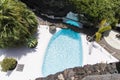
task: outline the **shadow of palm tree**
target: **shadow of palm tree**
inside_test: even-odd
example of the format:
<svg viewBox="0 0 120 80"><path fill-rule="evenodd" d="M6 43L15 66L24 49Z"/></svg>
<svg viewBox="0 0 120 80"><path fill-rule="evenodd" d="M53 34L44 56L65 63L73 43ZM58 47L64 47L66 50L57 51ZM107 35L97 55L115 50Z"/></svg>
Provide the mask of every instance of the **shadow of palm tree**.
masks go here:
<svg viewBox="0 0 120 80"><path fill-rule="evenodd" d="M110 31L107 31L102 34L106 37L109 36Z"/></svg>
<svg viewBox="0 0 120 80"><path fill-rule="evenodd" d="M31 53L36 52L36 49L34 48L20 47L18 48L13 48L1 49L0 52L1 55L5 55L5 57L14 57L18 59L19 59L23 56L27 56L26 55Z"/></svg>
<svg viewBox="0 0 120 80"><path fill-rule="evenodd" d="M6 57L13 57L19 59L22 57L28 55L26 54L31 54L35 52L36 52L36 48L29 48L25 46L21 46L21 47L10 48L0 49L0 56L4 55ZM40 34L38 30L37 33L33 36L36 37L38 40L39 38L39 36Z"/></svg>

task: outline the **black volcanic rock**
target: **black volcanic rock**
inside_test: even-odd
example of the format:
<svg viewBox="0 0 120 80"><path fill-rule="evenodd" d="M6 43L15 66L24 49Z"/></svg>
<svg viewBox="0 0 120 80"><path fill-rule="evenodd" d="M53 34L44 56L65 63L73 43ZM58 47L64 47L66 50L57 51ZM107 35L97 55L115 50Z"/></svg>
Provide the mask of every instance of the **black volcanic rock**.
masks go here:
<svg viewBox="0 0 120 80"><path fill-rule="evenodd" d="M120 74L107 74L105 75L100 75L88 76L82 79L83 80L120 80Z"/></svg>
<svg viewBox="0 0 120 80"><path fill-rule="evenodd" d="M20 0L23 2L27 4L31 9L35 9L37 11L35 12L40 12L45 14L57 16L61 16L61 17L66 15L69 11L73 10L73 8L69 3L68 5L68 0Z"/></svg>
<svg viewBox="0 0 120 80"><path fill-rule="evenodd" d="M61 72L57 73L53 75L50 75L46 77L42 78L38 78L35 80L120 80L120 76L119 78L120 74L119 75L120 71L119 73L120 67L120 62L115 62L117 63L113 63L107 64L101 63L93 65L86 65L83 67L78 67L67 69Z"/></svg>

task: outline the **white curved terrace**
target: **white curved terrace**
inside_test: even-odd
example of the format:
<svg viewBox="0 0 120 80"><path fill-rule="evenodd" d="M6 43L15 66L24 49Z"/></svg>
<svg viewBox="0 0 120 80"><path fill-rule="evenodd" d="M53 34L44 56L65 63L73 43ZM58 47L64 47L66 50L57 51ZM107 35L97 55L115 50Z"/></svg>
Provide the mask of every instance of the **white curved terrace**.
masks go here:
<svg viewBox="0 0 120 80"><path fill-rule="evenodd" d="M112 29L109 33L109 35L104 37L104 38L109 45L116 49L120 50L120 39L119 39L115 36L118 34L120 34L120 33L117 32L113 30Z"/></svg>

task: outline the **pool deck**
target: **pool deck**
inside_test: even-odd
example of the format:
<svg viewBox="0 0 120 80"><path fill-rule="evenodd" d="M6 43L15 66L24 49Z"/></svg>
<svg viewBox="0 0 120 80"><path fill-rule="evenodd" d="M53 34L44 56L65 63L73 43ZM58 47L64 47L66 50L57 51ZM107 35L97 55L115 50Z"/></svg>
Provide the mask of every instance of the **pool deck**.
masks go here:
<svg viewBox="0 0 120 80"><path fill-rule="evenodd" d="M38 44L36 48L34 49L24 48L20 48L12 49L5 51L7 50L0 50L0 60L1 62L3 58L8 57L12 57L17 59L18 63L19 64L23 64L24 66L23 71L17 71L18 65L15 69L15 70L7 72L4 72L0 71L0 80L33 80L38 77L42 76L41 70L42 68L42 64L44 56L45 51L48 43L52 35L52 34L49 33L48 26L39 26L38 31Z"/></svg>
<svg viewBox="0 0 120 80"><path fill-rule="evenodd" d="M12 57L17 59L19 65L20 64L24 65L24 66L22 71L17 71L18 67L18 66L12 71L4 72L0 71L0 80L33 80L38 77L42 77L42 66L44 55L46 49L50 39L52 36L52 35L49 31L49 26L45 25L39 25L38 30L38 44L36 48L35 49L23 48L18 48L3 50L5 49L1 50L0 51L0 61L1 61L6 57ZM102 62L106 63L118 61L117 59L110 54L103 48L98 44L96 42L90 43L86 40L86 35L82 34L81 35L82 39L83 53L83 65L90 64L94 64ZM57 31L61 30L59 29L61 28L57 28Z"/></svg>
<svg viewBox="0 0 120 80"><path fill-rule="evenodd" d="M99 43L102 47L106 49L108 52L119 60L120 60L120 39L116 38L116 34L119 34L119 32L112 30L110 31L108 36L105 36L107 34L108 34L108 32L104 34L104 36L104 37Z"/></svg>
<svg viewBox="0 0 120 80"><path fill-rule="evenodd" d="M102 63L109 63L114 62L119 60L114 57L105 49L97 43L95 42L88 42L86 39L86 35L83 34L81 35L82 39L83 43L82 41L83 51L83 59L84 57L83 61L83 65L91 64Z"/></svg>

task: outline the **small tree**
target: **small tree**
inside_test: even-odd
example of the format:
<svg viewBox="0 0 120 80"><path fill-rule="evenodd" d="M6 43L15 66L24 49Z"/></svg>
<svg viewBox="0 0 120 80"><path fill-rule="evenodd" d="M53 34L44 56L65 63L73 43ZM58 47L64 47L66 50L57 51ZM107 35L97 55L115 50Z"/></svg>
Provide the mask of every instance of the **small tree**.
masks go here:
<svg viewBox="0 0 120 80"><path fill-rule="evenodd" d="M96 39L95 39L97 42L100 41L101 38L103 33L109 30L111 30L111 26L108 26L104 25L106 24L106 19L104 19L104 21L103 19L99 25L100 27L96 33L95 32Z"/></svg>
<svg viewBox="0 0 120 80"><path fill-rule="evenodd" d="M2 70L6 72L6 71L15 69L15 68L17 64L17 63L16 59L12 58L4 58L2 62L1 63Z"/></svg>

